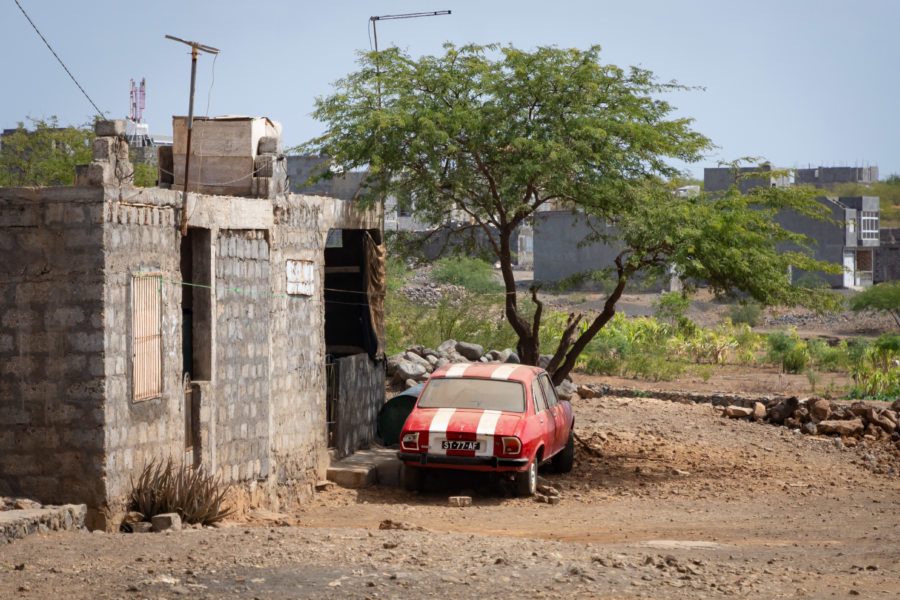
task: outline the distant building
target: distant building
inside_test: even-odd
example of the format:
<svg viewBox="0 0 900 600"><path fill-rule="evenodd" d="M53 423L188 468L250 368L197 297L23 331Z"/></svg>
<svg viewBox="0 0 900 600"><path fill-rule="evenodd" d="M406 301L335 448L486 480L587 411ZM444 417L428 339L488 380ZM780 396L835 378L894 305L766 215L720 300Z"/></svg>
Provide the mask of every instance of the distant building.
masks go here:
<svg viewBox="0 0 900 600"><path fill-rule="evenodd" d="M877 182L879 174L878 167L820 167L795 170L795 185L809 185L817 187L828 187L835 184L846 183L868 184Z"/></svg>

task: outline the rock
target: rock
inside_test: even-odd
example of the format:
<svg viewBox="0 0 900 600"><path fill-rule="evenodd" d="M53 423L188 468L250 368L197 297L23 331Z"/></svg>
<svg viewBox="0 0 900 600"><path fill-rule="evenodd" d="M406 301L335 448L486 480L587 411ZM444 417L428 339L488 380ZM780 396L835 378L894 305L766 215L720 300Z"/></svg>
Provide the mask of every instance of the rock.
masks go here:
<svg viewBox="0 0 900 600"><path fill-rule="evenodd" d="M838 450L842 450L844 446L843 445L842 439L839 437L835 437L833 441L834 445Z"/></svg>
<svg viewBox="0 0 900 600"><path fill-rule="evenodd" d="M521 360L516 352L510 350L510 354L504 362L511 364L520 364Z"/></svg>
<svg viewBox="0 0 900 600"><path fill-rule="evenodd" d="M435 350L428 348L424 348L420 355L427 359L430 357L433 357L437 359L441 358L441 354Z"/></svg>
<svg viewBox="0 0 900 600"><path fill-rule="evenodd" d="M828 400L821 398L817 398L810 401L807 406L811 417L813 421L818 422L828 420L831 415L831 404Z"/></svg>
<svg viewBox="0 0 900 600"><path fill-rule="evenodd" d="M408 389L418 385L419 382L413 379L407 379L404 383L406 389Z"/></svg>
<svg viewBox="0 0 900 600"><path fill-rule="evenodd" d="M484 350L481 345L465 342L457 342L455 346L455 351L470 361L477 361L482 357Z"/></svg>
<svg viewBox="0 0 900 600"><path fill-rule="evenodd" d="M783 424L784 420L793 414L793 412L799 407L799 401L797 397L789 397L778 402L767 411L767 415L772 422L778 424Z"/></svg>
<svg viewBox="0 0 900 600"><path fill-rule="evenodd" d="M33 500L23 498L21 499L17 499L13 504L13 510L31 510L43 508L41 504Z"/></svg>
<svg viewBox="0 0 900 600"><path fill-rule="evenodd" d="M495 359L497 362L506 363L513 352L511 349L508 348L501 351L497 352L497 355Z"/></svg>
<svg viewBox="0 0 900 600"><path fill-rule="evenodd" d="M865 417L869 421L870 425L874 424L883 430L888 434L892 434L897 428L896 423L883 415L873 407L869 407Z"/></svg>
<svg viewBox="0 0 900 600"><path fill-rule="evenodd" d="M441 358L435 355L428 355L424 358L431 364L432 368L437 368L437 366Z"/></svg>
<svg viewBox="0 0 900 600"><path fill-rule="evenodd" d="M141 521L130 524L130 527L133 533L148 533L153 531L153 524L149 522L145 521Z"/></svg>
<svg viewBox="0 0 900 600"><path fill-rule="evenodd" d="M801 429L802 432L808 435L816 435L818 430L817 424L813 421L809 421L802 426Z"/></svg>
<svg viewBox="0 0 900 600"><path fill-rule="evenodd" d="M870 407L863 402L853 402L848 410L851 414L860 417L865 417Z"/></svg>
<svg viewBox="0 0 900 600"><path fill-rule="evenodd" d="M435 362L434 369L436 370L450 362L447 358L441 357L442 358L438 358L436 364Z"/></svg>
<svg viewBox="0 0 900 600"><path fill-rule="evenodd" d="M455 507L467 507L472 505L472 496L450 496L449 499L449 505Z"/></svg>
<svg viewBox="0 0 900 600"><path fill-rule="evenodd" d="M430 372L433 370L433 366L428 360L413 352L408 351L404 354L404 358L409 361L420 365L425 368L426 372Z"/></svg>
<svg viewBox="0 0 900 600"><path fill-rule="evenodd" d="M537 485L537 491L544 495L551 496L561 496L560 492L554 487L549 485L543 484Z"/></svg>
<svg viewBox="0 0 900 600"><path fill-rule="evenodd" d="M425 349L422 345L412 345L407 347L406 351L413 353L420 357L424 357L424 353Z"/></svg>
<svg viewBox="0 0 900 600"><path fill-rule="evenodd" d="M548 504L555 505L560 503L561 499L559 496L549 496L541 494L535 494L534 498L536 502L546 503Z"/></svg>
<svg viewBox="0 0 900 600"><path fill-rule="evenodd" d="M842 436L852 436L862 433L864 429L861 419L858 418L849 420L831 420L821 421L818 425L818 432L824 434L838 434Z"/></svg>
<svg viewBox="0 0 900 600"><path fill-rule="evenodd" d="M454 351L457 343L455 340L449 339L438 345L437 352L441 355L449 358L449 354Z"/></svg>
<svg viewBox="0 0 900 600"><path fill-rule="evenodd" d="M900 399L897 399L891 404L890 409L896 413L900 413Z"/></svg>
<svg viewBox="0 0 900 600"><path fill-rule="evenodd" d="M315 490L319 492L329 491L334 488L335 484L333 481L327 480L319 480L315 485Z"/></svg>
<svg viewBox="0 0 900 600"><path fill-rule="evenodd" d="M401 360L405 360L404 357L404 353L399 353L389 356L386 360L386 373L388 377L392 377L395 373L398 365Z"/></svg>
<svg viewBox="0 0 900 600"><path fill-rule="evenodd" d="M808 421L810 416L807 407L801 406L794 411L792 415L795 420L801 423L804 423Z"/></svg>
<svg viewBox="0 0 900 600"><path fill-rule="evenodd" d="M539 358L538 365L541 369L542 368L546 369L553 357L553 355L549 354L541 354Z"/></svg>
<svg viewBox="0 0 900 600"><path fill-rule="evenodd" d="M725 408L723 412L724 416L732 418L743 418L751 416L753 413L753 409L734 405L732 405Z"/></svg>
<svg viewBox="0 0 900 600"><path fill-rule="evenodd" d="M593 388L583 384L578 386L577 387L577 392L580 397L586 399L594 398L597 394Z"/></svg>
<svg viewBox="0 0 900 600"><path fill-rule="evenodd" d="M397 365L395 374L395 378L404 381L408 379L418 380L424 378L427 373L427 369L423 365L407 360L400 360Z"/></svg>
<svg viewBox="0 0 900 600"><path fill-rule="evenodd" d="M182 529L182 524L181 517L176 513L165 513L163 514L156 515L151 518L153 532L154 531L159 532L168 530L179 531Z"/></svg>
<svg viewBox="0 0 900 600"><path fill-rule="evenodd" d="M801 425L800 421L797 420L792 417L787 417L783 422L783 426L790 429L799 431Z"/></svg>
<svg viewBox="0 0 900 600"><path fill-rule="evenodd" d="M467 363L472 362L464 356L454 350L449 353L447 357L450 362L457 363Z"/></svg>
<svg viewBox="0 0 900 600"><path fill-rule="evenodd" d="M560 385L556 387L557 393L560 399L565 400L570 400L574 398L577 394L577 389L574 384L568 381L563 381Z"/></svg>
<svg viewBox="0 0 900 600"><path fill-rule="evenodd" d="M751 416L753 420L758 421L764 419L766 416L766 409L765 405L761 402L755 402L753 407Z"/></svg>

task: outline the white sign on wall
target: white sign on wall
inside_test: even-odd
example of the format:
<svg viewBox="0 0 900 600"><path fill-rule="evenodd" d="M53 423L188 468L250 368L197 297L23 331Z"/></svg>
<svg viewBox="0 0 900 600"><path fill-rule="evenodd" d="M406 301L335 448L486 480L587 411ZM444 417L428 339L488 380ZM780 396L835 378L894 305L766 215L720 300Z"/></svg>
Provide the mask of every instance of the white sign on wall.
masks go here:
<svg viewBox="0 0 900 600"><path fill-rule="evenodd" d="M312 296L314 292L314 283L315 275L314 264L312 261L300 260L286 260L287 293L291 295Z"/></svg>

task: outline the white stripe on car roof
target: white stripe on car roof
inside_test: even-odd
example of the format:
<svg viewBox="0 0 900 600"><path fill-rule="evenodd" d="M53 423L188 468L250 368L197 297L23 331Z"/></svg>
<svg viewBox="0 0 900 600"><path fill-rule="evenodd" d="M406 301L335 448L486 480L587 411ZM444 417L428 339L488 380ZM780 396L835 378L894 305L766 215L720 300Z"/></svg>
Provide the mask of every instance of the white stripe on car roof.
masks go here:
<svg viewBox="0 0 900 600"><path fill-rule="evenodd" d="M460 364L456 364L449 368L445 374L445 377L462 377L464 372L471 364L461 363Z"/></svg>
<svg viewBox="0 0 900 600"><path fill-rule="evenodd" d="M505 364L507 365L502 365L496 368L491 375L491 379L507 380L514 370L520 366L517 364Z"/></svg>
<svg viewBox="0 0 900 600"><path fill-rule="evenodd" d="M433 418L429 428L429 432L446 432L449 423L456 410L455 408L442 408L437 410Z"/></svg>
<svg viewBox="0 0 900 600"><path fill-rule="evenodd" d="M489 435L493 436L495 432L497 423L503 411L491 410L485 410L480 419L477 427L476 434L481 435Z"/></svg>

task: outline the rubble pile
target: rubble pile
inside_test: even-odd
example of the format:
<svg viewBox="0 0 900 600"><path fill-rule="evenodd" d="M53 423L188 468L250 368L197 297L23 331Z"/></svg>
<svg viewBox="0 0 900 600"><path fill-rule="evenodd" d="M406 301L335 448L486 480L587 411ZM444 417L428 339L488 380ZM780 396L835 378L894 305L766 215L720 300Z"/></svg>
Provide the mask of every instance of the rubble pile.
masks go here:
<svg viewBox="0 0 900 600"><path fill-rule="evenodd" d="M386 371L388 379L394 385L402 384L408 388L426 380L433 371L448 363L503 363L520 364L520 359L517 353L510 349L485 351L481 345L449 339L440 344L436 350L417 345L409 346L406 351L389 356L386 362ZM575 398L579 393L570 376L557 387L557 393L561 399L568 400ZM538 366L546 368L553 356L549 354L541 354Z"/></svg>

